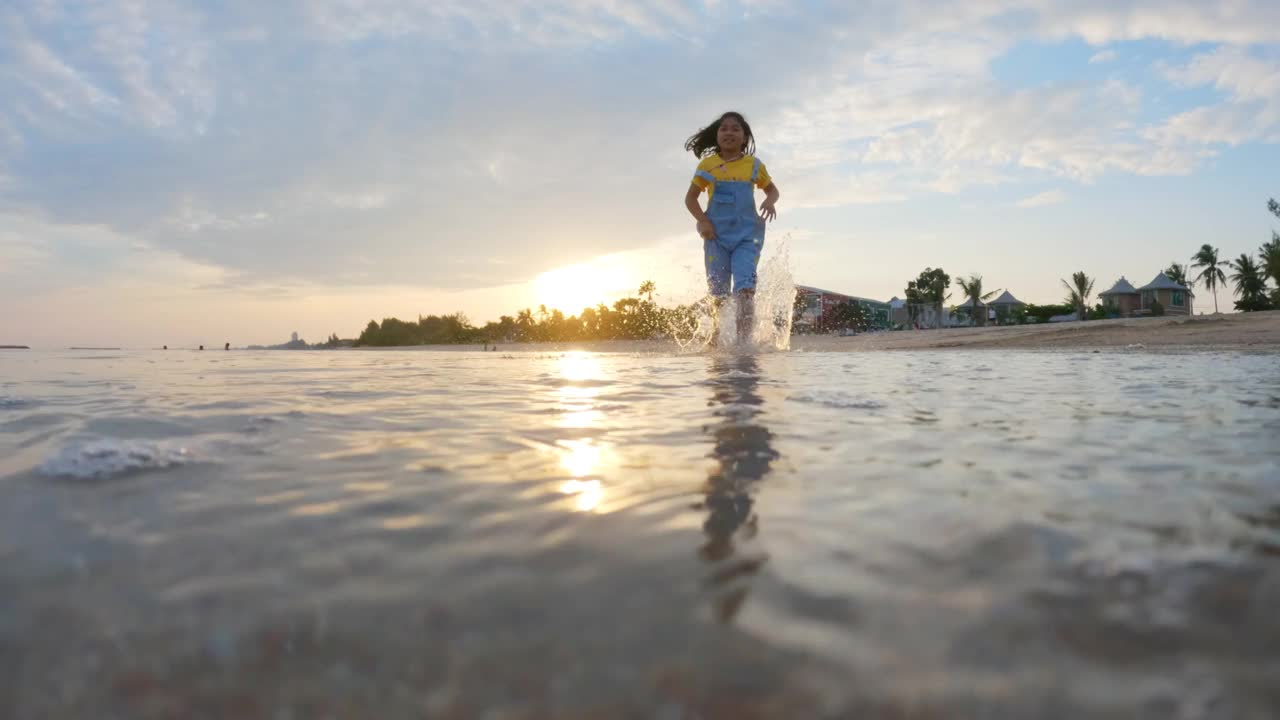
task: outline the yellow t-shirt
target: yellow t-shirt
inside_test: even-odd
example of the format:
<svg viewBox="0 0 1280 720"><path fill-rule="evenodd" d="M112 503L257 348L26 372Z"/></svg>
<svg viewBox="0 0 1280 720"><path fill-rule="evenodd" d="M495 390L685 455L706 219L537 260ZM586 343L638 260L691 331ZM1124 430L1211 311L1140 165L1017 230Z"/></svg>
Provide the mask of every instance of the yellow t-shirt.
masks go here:
<svg viewBox="0 0 1280 720"><path fill-rule="evenodd" d="M692 180L693 184L706 191L709 198L713 197L715 183L719 181L751 181L753 168L756 161L755 156L747 155L727 163L722 160L718 154L713 154L701 160ZM755 178L756 187L763 189L773 183L762 161Z"/></svg>

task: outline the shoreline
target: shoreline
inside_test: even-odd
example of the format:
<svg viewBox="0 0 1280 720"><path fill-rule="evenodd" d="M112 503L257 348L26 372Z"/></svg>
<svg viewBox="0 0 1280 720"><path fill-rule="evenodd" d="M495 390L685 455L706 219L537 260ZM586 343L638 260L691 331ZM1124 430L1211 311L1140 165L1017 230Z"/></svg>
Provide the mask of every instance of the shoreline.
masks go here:
<svg viewBox="0 0 1280 720"><path fill-rule="evenodd" d="M846 337L826 335L793 335L791 350L803 352L858 352L900 350L937 350L958 349L1081 350L1122 349L1132 351L1219 351L1280 352L1280 310L1261 312L1105 320L1032 325L875 332ZM569 342L521 342L497 344L498 353L560 352L577 351L635 353L667 353L683 351L675 342L667 340L597 340ZM390 351L482 352L479 344L384 346L353 347L349 350L367 352Z"/></svg>

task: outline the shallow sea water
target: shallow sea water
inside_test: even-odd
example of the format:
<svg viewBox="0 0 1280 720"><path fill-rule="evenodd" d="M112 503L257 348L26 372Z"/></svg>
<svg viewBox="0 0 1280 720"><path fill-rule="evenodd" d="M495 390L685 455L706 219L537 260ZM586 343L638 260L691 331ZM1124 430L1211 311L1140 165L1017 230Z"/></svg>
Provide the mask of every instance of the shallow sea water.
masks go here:
<svg viewBox="0 0 1280 720"><path fill-rule="evenodd" d="M328 717L589 718L914 717L1272 718L1280 715L1280 355L1222 353L1166 354L975 351L719 354L98 351L0 353L0 716L8 718Z"/></svg>

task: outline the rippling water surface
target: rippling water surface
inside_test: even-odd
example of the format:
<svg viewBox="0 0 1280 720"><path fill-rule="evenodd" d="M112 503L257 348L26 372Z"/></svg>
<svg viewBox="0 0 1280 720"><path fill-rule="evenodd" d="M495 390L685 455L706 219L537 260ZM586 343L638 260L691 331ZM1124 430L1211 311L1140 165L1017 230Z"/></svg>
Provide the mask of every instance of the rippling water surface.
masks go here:
<svg viewBox="0 0 1280 720"><path fill-rule="evenodd" d="M15 717L483 717L538 718L961 717L1270 718L1280 715L1280 359L1277 355L987 352L717 355L419 352L167 352L0 353L0 716Z"/></svg>

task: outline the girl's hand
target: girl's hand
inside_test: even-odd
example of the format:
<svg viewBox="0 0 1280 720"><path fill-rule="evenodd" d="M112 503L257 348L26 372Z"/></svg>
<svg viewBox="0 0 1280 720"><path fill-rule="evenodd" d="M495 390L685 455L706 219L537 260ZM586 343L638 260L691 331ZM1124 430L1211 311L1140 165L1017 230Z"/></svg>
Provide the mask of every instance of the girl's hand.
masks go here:
<svg viewBox="0 0 1280 720"><path fill-rule="evenodd" d="M776 217L775 200L767 199L761 203L759 217L765 221L773 221Z"/></svg>
<svg viewBox="0 0 1280 720"><path fill-rule="evenodd" d="M697 221L697 233L705 240L714 240L716 236L715 230L713 225L709 219L705 218Z"/></svg>

